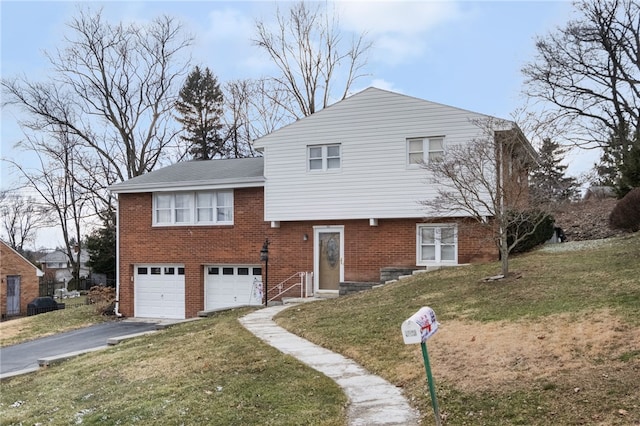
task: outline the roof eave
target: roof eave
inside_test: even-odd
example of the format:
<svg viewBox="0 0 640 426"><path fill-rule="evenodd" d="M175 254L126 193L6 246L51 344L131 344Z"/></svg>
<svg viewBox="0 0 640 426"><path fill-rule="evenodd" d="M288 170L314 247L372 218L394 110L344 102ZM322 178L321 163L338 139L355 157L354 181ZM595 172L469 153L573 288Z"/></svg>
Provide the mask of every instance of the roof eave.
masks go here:
<svg viewBox="0 0 640 426"><path fill-rule="evenodd" d="M113 194L126 193L134 193L157 192L183 190L204 189L229 189L236 188L263 187L265 181L264 177L256 177L241 179L220 179L213 181L205 180L201 181L162 182L150 184L129 184L123 183L114 185L108 188Z"/></svg>

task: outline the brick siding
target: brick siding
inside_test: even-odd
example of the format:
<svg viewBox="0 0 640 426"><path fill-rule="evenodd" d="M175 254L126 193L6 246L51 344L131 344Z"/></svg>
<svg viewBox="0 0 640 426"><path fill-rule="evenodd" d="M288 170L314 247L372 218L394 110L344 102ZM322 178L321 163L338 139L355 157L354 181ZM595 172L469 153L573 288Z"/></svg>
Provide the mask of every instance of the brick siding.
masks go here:
<svg viewBox="0 0 640 426"><path fill-rule="evenodd" d="M120 257L120 312L127 316L134 316L133 265L138 264L185 264L185 316L192 317L204 308L204 265L217 264L259 264L262 245L267 237L270 242L269 250L268 283L270 288L298 272L313 271L314 226L327 225L344 225L344 281L380 282L380 269L384 267L416 267L416 224L424 222L420 218L408 219L378 220L378 226L370 226L368 220L323 221L311 222L281 222L280 228L271 228L269 223L263 220L263 188L247 188L234 190L234 226L188 226L152 227L152 193L119 194ZM497 260L497 251L486 232L470 221L459 223L459 263Z"/></svg>
<svg viewBox="0 0 640 426"><path fill-rule="evenodd" d="M0 242L0 276L1 280L0 287L0 316L4 317L7 312L7 276L20 276L20 315L26 315L27 311L27 304L39 295L39 279L37 275L35 267L4 244Z"/></svg>

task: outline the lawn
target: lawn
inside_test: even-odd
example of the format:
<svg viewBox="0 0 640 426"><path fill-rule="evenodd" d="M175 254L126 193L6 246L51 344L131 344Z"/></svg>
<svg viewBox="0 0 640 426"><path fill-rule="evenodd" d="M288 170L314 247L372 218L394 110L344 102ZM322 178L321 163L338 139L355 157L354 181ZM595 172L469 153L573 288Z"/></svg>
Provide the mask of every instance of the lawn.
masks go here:
<svg viewBox="0 0 640 426"><path fill-rule="evenodd" d="M236 320L249 310L235 310L197 321L180 324L150 336L133 339L106 350L84 355L66 363L31 374L3 381L0 399L0 417L2 425L36 424L173 425L292 425L296 424L345 425L346 397L333 381L259 341Z"/></svg>
<svg viewBox="0 0 640 426"><path fill-rule="evenodd" d="M57 301L65 304L65 309L57 311L49 312L33 316L17 318L0 322L0 347L14 344L53 334L58 332L67 331L106 321L110 321L115 318L101 315L97 312L95 306L85 304L86 296L76 298L62 299Z"/></svg>
<svg viewBox="0 0 640 426"><path fill-rule="evenodd" d="M521 277L492 283L480 279L498 273L497 264L458 267L421 275L363 293L325 302L300 306L285 311L276 319L280 325L314 342L350 357L371 371L402 387L406 395L422 413L424 423L433 424L433 414L419 345L404 345L400 329L402 322L424 305L433 308L441 324L439 330L427 344L441 411L450 425L474 424L503 425L613 424L640 425L640 235L636 236L590 244L586 249L576 250L581 244L565 244L555 250L541 250L512 259L511 269Z"/></svg>
<svg viewBox="0 0 640 426"><path fill-rule="evenodd" d="M440 409L448 425L578 425L640 425L640 235L584 245L565 244L512 259L511 268L520 278L486 283L480 279L497 273L499 264L464 266L421 275L352 296L295 306L278 316L279 324L314 342L348 356L403 389L410 402L422 412L423 424L434 424L419 345L403 345L400 324L423 305L434 308L441 326L428 345ZM345 425L345 397L332 381L262 343L241 327L236 319L250 311L234 310L122 343L114 348L87 355L38 373L3 381L0 402L2 424L191 424L247 425L252 424ZM52 322L64 311L49 313Z"/></svg>

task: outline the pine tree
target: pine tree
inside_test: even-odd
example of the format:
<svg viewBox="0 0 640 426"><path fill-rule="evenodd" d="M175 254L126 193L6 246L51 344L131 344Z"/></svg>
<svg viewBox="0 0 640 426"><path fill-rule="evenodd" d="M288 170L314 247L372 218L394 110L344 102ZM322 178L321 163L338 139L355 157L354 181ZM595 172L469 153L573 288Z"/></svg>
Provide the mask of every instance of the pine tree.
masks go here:
<svg viewBox="0 0 640 426"><path fill-rule="evenodd" d="M539 166L532 172L530 192L535 199L547 202L557 202L570 200L577 195L577 182L575 178L565 176L567 166L562 164L563 157L567 150L557 143L546 137L543 142L539 152Z"/></svg>
<svg viewBox="0 0 640 426"><path fill-rule="evenodd" d="M225 143L219 132L222 128L221 119L222 115L223 95L216 78L207 67L202 72L198 66L189 74L184 85L179 93L179 97L175 106L180 115L177 119L184 127L186 135L182 135L181 139L189 144L189 152L196 160L206 160L226 156Z"/></svg>

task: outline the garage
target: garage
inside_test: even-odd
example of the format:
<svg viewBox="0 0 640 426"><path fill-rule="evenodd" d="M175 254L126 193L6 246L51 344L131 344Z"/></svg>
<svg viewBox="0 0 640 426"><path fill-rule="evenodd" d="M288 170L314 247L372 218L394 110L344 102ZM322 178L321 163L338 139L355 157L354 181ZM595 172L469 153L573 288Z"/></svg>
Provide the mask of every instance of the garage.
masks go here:
<svg viewBox="0 0 640 426"><path fill-rule="evenodd" d="M205 275L205 310L214 310L239 306L256 305L261 305L263 302L262 297L262 270L260 266L250 265L213 265L209 266L205 266L204 277Z"/></svg>
<svg viewBox="0 0 640 426"><path fill-rule="evenodd" d="M184 265L136 265L134 277L135 291L135 317L148 318L185 319L185 290Z"/></svg>

